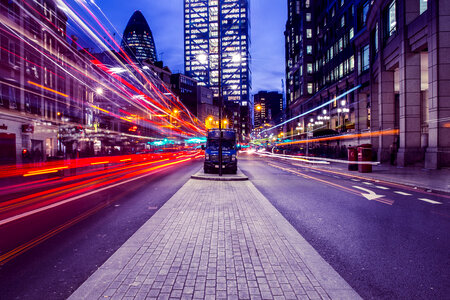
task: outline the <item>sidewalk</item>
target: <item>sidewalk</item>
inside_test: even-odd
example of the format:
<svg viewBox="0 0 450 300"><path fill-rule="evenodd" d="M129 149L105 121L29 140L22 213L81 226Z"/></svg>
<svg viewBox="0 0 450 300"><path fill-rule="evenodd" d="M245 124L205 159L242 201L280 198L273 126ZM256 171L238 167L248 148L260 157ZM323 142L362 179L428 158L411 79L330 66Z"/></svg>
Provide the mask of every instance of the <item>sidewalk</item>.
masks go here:
<svg viewBox="0 0 450 300"><path fill-rule="evenodd" d="M210 181L191 179L148 221L81 286L72 295L69 299L192 299L350 299L361 299L358 295L320 256L253 185L250 181Z"/></svg>

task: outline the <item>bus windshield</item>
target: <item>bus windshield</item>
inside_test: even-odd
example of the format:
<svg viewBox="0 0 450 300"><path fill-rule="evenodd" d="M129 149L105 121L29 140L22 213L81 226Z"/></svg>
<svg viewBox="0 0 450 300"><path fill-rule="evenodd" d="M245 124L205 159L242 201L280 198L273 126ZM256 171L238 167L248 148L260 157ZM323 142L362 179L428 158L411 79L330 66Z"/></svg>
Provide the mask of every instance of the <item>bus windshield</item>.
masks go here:
<svg viewBox="0 0 450 300"><path fill-rule="evenodd" d="M207 144L207 148L213 151L218 151L219 149L219 140L208 140ZM234 143L228 140L222 140L222 151L226 151L231 150L234 148Z"/></svg>

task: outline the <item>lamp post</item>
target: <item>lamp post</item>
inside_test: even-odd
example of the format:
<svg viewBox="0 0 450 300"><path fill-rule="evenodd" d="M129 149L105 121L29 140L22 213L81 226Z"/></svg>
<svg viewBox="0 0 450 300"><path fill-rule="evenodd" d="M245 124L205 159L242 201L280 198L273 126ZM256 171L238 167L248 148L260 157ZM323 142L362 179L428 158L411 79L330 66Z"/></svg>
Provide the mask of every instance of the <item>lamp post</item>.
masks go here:
<svg viewBox="0 0 450 300"><path fill-rule="evenodd" d="M219 134L220 132L219 139L219 176L222 176L222 166L223 162L222 153L222 112L223 108L222 89L222 77L221 58L222 54L221 52L222 48L221 37L221 0L218 0L218 36L218 86L219 108Z"/></svg>
<svg viewBox="0 0 450 300"><path fill-rule="evenodd" d="M219 149L218 153L219 161L219 176L222 176L222 167L223 163L222 152L222 135L223 137L222 128L223 101L222 92L222 71L221 60L222 56L221 49L222 51L221 34L221 0L217 1L218 12L218 16L217 20L218 26L217 28L218 32L218 89L219 111L219 119L217 123L219 128ZM204 53L197 55L197 60L203 64L208 63L208 69L210 72L210 65L208 59L208 55ZM208 120L212 121L211 119Z"/></svg>
<svg viewBox="0 0 450 300"><path fill-rule="evenodd" d="M343 132L345 131L344 126L345 128L345 114L349 112L349 109L345 107L346 105L346 100L342 100L341 103L340 103L343 108L338 108L338 123L340 127L340 131ZM341 122L341 113L342 115L342 125Z"/></svg>

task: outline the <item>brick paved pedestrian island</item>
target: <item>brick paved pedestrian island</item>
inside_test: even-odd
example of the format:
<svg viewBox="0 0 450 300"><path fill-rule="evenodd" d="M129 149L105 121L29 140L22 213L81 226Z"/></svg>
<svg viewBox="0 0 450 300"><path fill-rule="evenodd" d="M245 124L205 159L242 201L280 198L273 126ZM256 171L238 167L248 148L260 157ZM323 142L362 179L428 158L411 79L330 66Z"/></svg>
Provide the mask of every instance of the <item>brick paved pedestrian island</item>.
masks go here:
<svg viewBox="0 0 450 300"><path fill-rule="evenodd" d="M166 299L171 298L186 299L359 299L358 295L319 255L254 186L250 181L208 181L191 179L143 226L68 299Z"/></svg>

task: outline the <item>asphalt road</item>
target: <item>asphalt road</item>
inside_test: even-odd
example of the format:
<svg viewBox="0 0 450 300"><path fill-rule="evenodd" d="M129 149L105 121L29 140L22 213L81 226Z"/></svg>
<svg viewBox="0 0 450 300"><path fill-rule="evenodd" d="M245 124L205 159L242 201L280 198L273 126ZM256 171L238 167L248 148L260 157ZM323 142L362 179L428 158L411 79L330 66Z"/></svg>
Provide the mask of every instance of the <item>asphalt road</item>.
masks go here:
<svg viewBox="0 0 450 300"><path fill-rule="evenodd" d="M72 226L10 261L0 268L0 299L65 299L79 286L100 266L178 190L201 166L201 159L175 166L127 185L123 185L97 194L93 197L102 197L109 205L96 213Z"/></svg>
<svg viewBox="0 0 450 300"><path fill-rule="evenodd" d="M446 195L437 195L403 186L358 179L296 165L281 160L244 155L240 157L240 168L255 185L339 274L365 299L448 299L450 292L450 198Z"/></svg>

